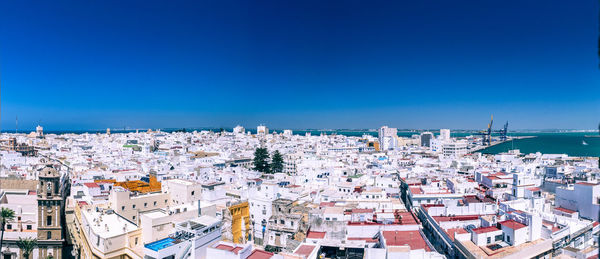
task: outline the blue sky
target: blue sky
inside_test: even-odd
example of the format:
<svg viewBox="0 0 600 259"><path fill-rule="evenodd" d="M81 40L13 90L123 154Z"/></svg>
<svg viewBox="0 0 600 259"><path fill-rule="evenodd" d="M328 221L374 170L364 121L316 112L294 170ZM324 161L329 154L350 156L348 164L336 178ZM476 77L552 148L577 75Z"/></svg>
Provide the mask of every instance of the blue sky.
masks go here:
<svg viewBox="0 0 600 259"><path fill-rule="evenodd" d="M485 127L492 113L499 125L508 119L513 129L595 128L600 120L600 73L597 53L598 35L598 1L498 1L425 0L421 1L29 1L5 1L0 6L0 53L2 129L14 129L15 116L19 117L19 128L32 128L39 122L48 129L78 129L170 127L230 127L239 124L249 127L264 123L274 128L374 128L385 124L401 128L450 128L473 129Z"/></svg>

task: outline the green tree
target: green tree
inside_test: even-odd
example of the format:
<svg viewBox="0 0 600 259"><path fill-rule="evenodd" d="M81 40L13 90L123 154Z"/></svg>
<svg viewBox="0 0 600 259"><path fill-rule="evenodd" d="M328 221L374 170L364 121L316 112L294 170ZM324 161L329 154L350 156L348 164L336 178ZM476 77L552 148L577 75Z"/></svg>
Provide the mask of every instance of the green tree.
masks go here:
<svg viewBox="0 0 600 259"><path fill-rule="evenodd" d="M3 239L4 234L5 230L5 226L7 222L13 220L15 216L15 212L11 209L2 207L0 210L0 229L1 233L0 238L0 250L2 249Z"/></svg>
<svg viewBox="0 0 600 259"><path fill-rule="evenodd" d="M253 162L254 166L254 170L265 173L269 173L269 166L268 159L269 161L269 156L268 152L266 148L257 148L254 153L254 158Z"/></svg>
<svg viewBox="0 0 600 259"><path fill-rule="evenodd" d="M26 259L29 259L29 256L37 244L37 239L27 238L23 239L19 237L19 239L16 244L20 248L23 253L23 257Z"/></svg>
<svg viewBox="0 0 600 259"><path fill-rule="evenodd" d="M284 161L282 156L278 150L277 150L273 153L272 160L270 166L270 171L273 173L279 173L283 171L283 165Z"/></svg>

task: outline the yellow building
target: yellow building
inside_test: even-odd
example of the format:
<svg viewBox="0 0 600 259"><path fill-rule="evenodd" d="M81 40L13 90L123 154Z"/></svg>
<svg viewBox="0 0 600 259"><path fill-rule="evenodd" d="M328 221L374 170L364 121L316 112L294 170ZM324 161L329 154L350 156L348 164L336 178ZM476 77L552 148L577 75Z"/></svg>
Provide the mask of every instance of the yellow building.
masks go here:
<svg viewBox="0 0 600 259"><path fill-rule="evenodd" d="M249 240L250 226L250 219L249 206L248 202L243 202L229 207L229 211L231 215L231 230L233 238L232 242L242 244Z"/></svg>

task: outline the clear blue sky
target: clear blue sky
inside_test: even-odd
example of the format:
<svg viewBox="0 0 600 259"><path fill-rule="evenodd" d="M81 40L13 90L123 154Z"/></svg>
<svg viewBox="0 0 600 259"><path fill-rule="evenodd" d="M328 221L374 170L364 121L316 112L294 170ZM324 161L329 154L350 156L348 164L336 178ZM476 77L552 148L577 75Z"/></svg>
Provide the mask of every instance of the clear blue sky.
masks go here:
<svg viewBox="0 0 600 259"><path fill-rule="evenodd" d="M571 1L547 0L466 1L456 0L390 1L155 1L139 1L3 1L0 5L0 53L2 129L14 129L15 116L19 117L19 128L33 128L39 121L48 129L99 129L109 127L229 127L240 124L251 128L263 122L273 128L373 128L384 124L401 128L484 128L493 113L498 125L509 119L512 129L568 128L593 129L600 120L600 72L597 52L598 36L598 0Z"/></svg>

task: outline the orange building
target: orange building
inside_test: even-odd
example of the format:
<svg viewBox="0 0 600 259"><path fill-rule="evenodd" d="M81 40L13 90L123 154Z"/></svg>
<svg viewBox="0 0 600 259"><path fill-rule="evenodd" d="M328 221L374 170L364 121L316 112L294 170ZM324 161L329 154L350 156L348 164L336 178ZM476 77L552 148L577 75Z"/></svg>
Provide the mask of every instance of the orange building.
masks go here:
<svg viewBox="0 0 600 259"><path fill-rule="evenodd" d="M122 187L132 192L145 193L161 192L161 183L157 181L156 176L151 173L149 177L149 182L138 180L121 182L117 182L113 179L101 180L95 180L96 183L101 182L113 182L115 187L118 186Z"/></svg>
<svg viewBox="0 0 600 259"><path fill-rule="evenodd" d="M249 238L250 228L250 224L249 205L247 201L242 203L238 204L229 207L229 211L231 215L231 229L234 243L244 244Z"/></svg>

